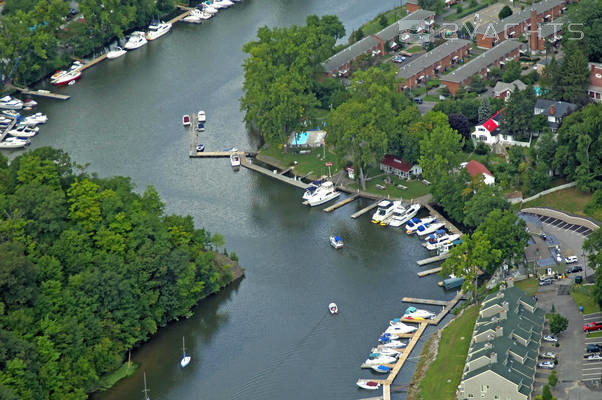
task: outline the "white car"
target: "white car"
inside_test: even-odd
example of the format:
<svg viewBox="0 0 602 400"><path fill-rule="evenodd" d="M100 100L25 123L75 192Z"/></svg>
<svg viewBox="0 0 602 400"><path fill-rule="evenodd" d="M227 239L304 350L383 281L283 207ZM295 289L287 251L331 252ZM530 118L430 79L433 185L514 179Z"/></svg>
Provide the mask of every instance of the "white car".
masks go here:
<svg viewBox="0 0 602 400"><path fill-rule="evenodd" d="M551 335L547 335L543 337L543 340L549 342L558 342L558 340L556 336Z"/></svg>
<svg viewBox="0 0 602 400"><path fill-rule="evenodd" d="M543 358L551 359L555 359L556 358L556 354L552 352L543 352L540 357Z"/></svg>
<svg viewBox="0 0 602 400"><path fill-rule="evenodd" d="M538 363L538 365L539 368L549 369L553 369L555 366L554 362L550 361L545 361Z"/></svg>
<svg viewBox="0 0 602 400"><path fill-rule="evenodd" d="M598 354L593 354L589 356L586 358L589 360L602 360L602 355Z"/></svg>
<svg viewBox="0 0 602 400"><path fill-rule="evenodd" d="M578 262L578 257L576 256L570 256L566 258L565 259L565 263L568 264L574 263Z"/></svg>

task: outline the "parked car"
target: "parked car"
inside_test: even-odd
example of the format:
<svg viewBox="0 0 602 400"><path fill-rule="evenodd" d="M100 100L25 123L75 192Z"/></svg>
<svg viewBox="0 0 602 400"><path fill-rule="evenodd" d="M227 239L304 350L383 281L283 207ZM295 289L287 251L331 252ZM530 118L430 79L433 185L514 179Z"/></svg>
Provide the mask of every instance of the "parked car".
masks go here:
<svg viewBox="0 0 602 400"><path fill-rule="evenodd" d="M545 361L538 363L538 365L539 368L549 369L553 369L555 366L554 362L550 361Z"/></svg>
<svg viewBox="0 0 602 400"><path fill-rule="evenodd" d="M417 98L414 98L414 102L417 104L423 104L423 99L419 97L415 97Z"/></svg>
<svg viewBox="0 0 602 400"><path fill-rule="evenodd" d="M586 351L587 353L602 352L602 346L597 344L587 344L586 347Z"/></svg>
<svg viewBox="0 0 602 400"><path fill-rule="evenodd" d="M575 266L567 268L567 274L569 273L582 272L583 270L584 269L580 266Z"/></svg>
<svg viewBox="0 0 602 400"><path fill-rule="evenodd" d="M555 359L556 357L556 353L550 352L545 352L540 355L541 358L551 359Z"/></svg>
<svg viewBox="0 0 602 400"><path fill-rule="evenodd" d="M551 342L558 342L558 340L556 336L552 335L545 335L543 338L544 341Z"/></svg>
<svg viewBox="0 0 602 400"><path fill-rule="evenodd" d="M585 325L584 326L583 330L585 331L583 332L592 332L600 330L602 330L602 322L592 322Z"/></svg>
<svg viewBox="0 0 602 400"><path fill-rule="evenodd" d="M581 284L583 281L583 277L580 275L579 275L574 278L574 282L577 284Z"/></svg>
<svg viewBox="0 0 602 400"><path fill-rule="evenodd" d="M565 259L565 263L568 264L574 263L578 262L578 260L577 256L570 256L566 258Z"/></svg>
<svg viewBox="0 0 602 400"><path fill-rule="evenodd" d="M397 55L392 57L392 61L395 63L401 63L405 61L406 61L406 57L399 55Z"/></svg>
<svg viewBox="0 0 602 400"><path fill-rule="evenodd" d="M552 284L552 280L550 278L546 278L544 279L540 279L539 282L539 286L551 285Z"/></svg>
<svg viewBox="0 0 602 400"><path fill-rule="evenodd" d="M602 360L602 355L601 355L597 353L595 354L590 355L586 358L589 360Z"/></svg>

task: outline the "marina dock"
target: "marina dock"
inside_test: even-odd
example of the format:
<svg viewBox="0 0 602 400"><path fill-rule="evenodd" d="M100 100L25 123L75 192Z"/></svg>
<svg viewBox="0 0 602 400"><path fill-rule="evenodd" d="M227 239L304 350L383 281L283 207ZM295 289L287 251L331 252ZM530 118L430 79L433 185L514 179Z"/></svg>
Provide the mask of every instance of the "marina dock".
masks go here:
<svg viewBox="0 0 602 400"><path fill-rule="evenodd" d="M335 204L324 209L323 211L329 213L343 206L352 202L359 197L359 194L355 194L353 195L348 197L339 202L335 203Z"/></svg>
<svg viewBox="0 0 602 400"><path fill-rule="evenodd" d="M461 235L462 237L463 233L461 231L450 222L438 212L427 202L429 201L420 202L422 206L428 209L432 216L436 217L440 222L444 222L446 227L450 232Z"/></svg>
<svg viewBox="0 0 602 400"><path fill-rule="evenodd" d="M175 17L168 21L167 22L172 24L177 22L186 17L190 14L191 8L188 8L185 12ZM186 7L180 6L177 7L183 9Z"/></svg>
<svg viewBox="0 0 602 400"><path fill-rule="evenodd" d="M422 277L434 274L440 272L442 269L442 267L437 267L427 270L418 272L417 275L420 277Z"/></svg>
<svg viewBox="0 0 602 400"><path fill-rule="evenodd" d="M241 165L246 168L260 173L278 180L282 182L287 183L299 188L304 189L308 188L308 184L296 179L287 177L283 175L274 172L268 169L253 163L252 160L245 155L241 156Z"/></svg>
<svg viewBox="0 0 602 400"><path fill-rule="evenodd" d="M379 198L372 204L362 209L351 215L351 218L355 219L375 208L376 208L378 204L382 199Z"/></svg>
<svg viewBox="0 0 602 400"><path fill-rule="evenodd" d="M408 297L404 297L401 301L403 302L410 303L424 304L431 305L446 306L449 302L450 301L439 300L425 299Z"/></svg>
<svg viewBox="0 0 602 400"><path fill-rule="evenodd" d="M53 93L47 90L32 90L28 88L23 88L12 85L10 86L23 94L35 96L48 98L60 100L66 100L70 99L70 96L61 94Z"/></svg>
<svg viewBox="0 0 602 400"><path fill-rule="evenodd" d="M80 66L80 71L83 71L103 61L107 58L107 54L106 53L89 61L88 62L84 61L83 60L84 64L81 68Z"/></svg>
<svg viewBox="0 0 602 400"><path fill-rule="evenodd" d="M420 266L426 265L432 263L446 259L450 256L450 253L446 253L444 254L417 261L417 264Z"/></svg>
<svg viewBox="0 0 602 400"><path fill-rule="evenodd" d="M8 134L9 131L12 130L15 125L18 119L14 118L13 117L12 121L7 127L0 135L0 142L3 141Z"/></svg>

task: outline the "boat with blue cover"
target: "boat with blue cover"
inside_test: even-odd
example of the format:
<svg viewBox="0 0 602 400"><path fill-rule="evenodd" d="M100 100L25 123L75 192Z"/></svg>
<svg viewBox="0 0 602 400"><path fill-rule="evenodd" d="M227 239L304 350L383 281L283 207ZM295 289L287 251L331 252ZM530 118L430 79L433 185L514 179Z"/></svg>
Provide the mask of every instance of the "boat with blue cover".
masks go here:
<svg viewBox="0 0 602 400"><path fill-rule="evenodd" d="M445 226L443 222L439 222L435 220L436 221L434 221L430 223L426 223L418 227L416 233L418 236L422 236L427 235L436 231Z"/></svg>
<svg viewBox="0 0 602 400"><path fill-rule="evenodd" d="M323 179L319 179L321 180L316 180L310 183L306 189L302 197L304 201L305 200L308 200L315 191L321 186L324 181Z"/></svg>
<svg viewBox="0 0 602 400"><path fill-rule="evenodd" d="M417 318L422 318L429 319L435 317L436 314L433 313L426 310L421 309L417 309L416 307L411 306L406 309L404 314L404 318L410 317Z"/></svg>
<svg viewBox="0 0 602 400"><path fill-rule="evenodd" d="M405 227L408 234L412 234L413 233L417 230L420 225L433 222L436 218L432 216L431 216L426 217L421 219L416 217L411 219L406 225Z"/></svg>
<svg viewBox="0 0 602 400"><path fill-rule="evenodd" d="M375 366L372 366L371 369L379 373L386 373L390 372L391 368L383 365L379 365Z"/></svg>
<svg viewBox="0 0 602 400"><path fill-rule="evenodd" d="M330 237L329 241L331 246L336 249L339 249L344 247L344 244L341 237L337 235L338 236L330 236Z"/></svg>

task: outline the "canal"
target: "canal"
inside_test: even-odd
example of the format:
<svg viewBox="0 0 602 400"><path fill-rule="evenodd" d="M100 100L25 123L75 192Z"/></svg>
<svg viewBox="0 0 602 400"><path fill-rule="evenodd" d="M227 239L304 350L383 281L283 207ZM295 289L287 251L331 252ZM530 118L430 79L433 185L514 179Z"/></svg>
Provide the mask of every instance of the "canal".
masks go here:
<svg viewBox="0 0 602 400"><path fill-rule="evenodd" d="M139 191L154 184L165 203L167 213L192 214L197 225L225 235L227 249L236 252L246 270L246 279L199 304L192 318L163 327L154 338L131 354L141 367L137 373L95 399L106 400L142 398L142 371L146 372L152 400L219 399L354 399L374 395L360 392L355 385L356 378L374 376L359 367L391 318L401 315L403 296L449 299L454 296L436 287L437 276L418 279L416 260L428 255L417 239L370 224L368 215L353 221L349 215L366 204L357 201L330 214L301 206L301 191L246 170L233 171L227 159L188 159L188 133L181 125L181 115L205 109L209 118L200 140L211 151L235 146L248 150L257 146L257 139L246 132L239 107L242 82L242 44L252 39L260 26L302 24L308 14L337 14L349 32L368 20L400 3L394 0L262 0L245 0L202 26L177 24L169 35L117 59L108 60L85 72L81 81L60 91L73 97L67 102L42 101L39 111L49 114L50 122L33 141L32 147L51 145L68 151L73 159L100 176L122 175L131 176ZM193 358L190 367L179 368L182 335ZM346 247L338 252L329 247L327 238L332 234L342 235ZM398 377L397 384L409 383L415 363L409 362ZM327 304L336 301L342 313L334 317L328 315ZM393 398L404 398L403 392Z"/></svg>

